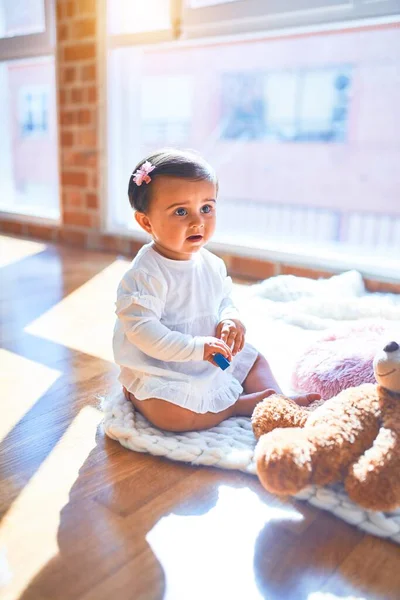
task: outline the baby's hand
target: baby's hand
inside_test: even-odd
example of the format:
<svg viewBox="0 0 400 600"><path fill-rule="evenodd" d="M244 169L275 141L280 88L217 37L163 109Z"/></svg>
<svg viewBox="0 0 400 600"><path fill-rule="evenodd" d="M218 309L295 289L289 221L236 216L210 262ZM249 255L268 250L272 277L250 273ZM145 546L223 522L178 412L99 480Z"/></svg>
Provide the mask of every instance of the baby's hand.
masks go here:
<svg viewBox="0 0 400 600"><path fill-rule="evenodd" d="M245 327L241 321L236 319L225 319L217 324L216 337L219 338L227 344L232 350L232 355L234 356L243 349L245 341L245 335L246 331Z"/></svg>
<svg viewBox="0 0 400 600"><path fill-rule="evenodd" d="M222 354L230 363L232 360L232 353L230 349L225 342L219 339L210 337L208 342L205 343L204 348L204 352L203 359L208 361L215 366L219 366L213 361L213 355L217 353Z"/></svg>

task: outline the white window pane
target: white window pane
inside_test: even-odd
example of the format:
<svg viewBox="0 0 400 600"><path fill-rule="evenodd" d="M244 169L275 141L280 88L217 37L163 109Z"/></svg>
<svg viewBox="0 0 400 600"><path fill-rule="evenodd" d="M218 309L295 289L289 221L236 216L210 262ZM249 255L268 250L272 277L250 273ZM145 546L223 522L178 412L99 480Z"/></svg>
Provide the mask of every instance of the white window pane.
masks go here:
<svg viewBox="0 0 400 600"><path fill-rule="evenodd" d="M108 14L108 30L109 34L123 34L165 30L171 28L170 5L170 0L108 0L107 6Z"/></svg>
<svg viewBox="0 0 400 600"><path fill-rule="evenodd" d="M274 130L281 127L288 127L295 121L296 115L296 103L298 88L298 74L294 72L283 73L273 73L266 76L264 89L268 124L270 129Z"/></svg>
<svg viewBox="0 0 400 600"><path fill-rule="evenodd" d="M9 0L0 0L0 37L2 38L44 32L45 28L44 0Z"/></svg>
<svg viewBox="0 0 400 600"><path fill-rule="evenodd" d="M184 143L188 138L190 123L192 116L192 92L193 86L192 77L188 76L143 76L141 91L141 124L144 142L161 145L175 143Z"/></svg>
<svg viewBox="0 0 400 600"><path fill-rule="evenodd" d="M57 150L54 59L43 58L29 61L13 61L0 63L0 138L2 142L0 146L0 210L30 214L56 219L59 215Z"/></svg>

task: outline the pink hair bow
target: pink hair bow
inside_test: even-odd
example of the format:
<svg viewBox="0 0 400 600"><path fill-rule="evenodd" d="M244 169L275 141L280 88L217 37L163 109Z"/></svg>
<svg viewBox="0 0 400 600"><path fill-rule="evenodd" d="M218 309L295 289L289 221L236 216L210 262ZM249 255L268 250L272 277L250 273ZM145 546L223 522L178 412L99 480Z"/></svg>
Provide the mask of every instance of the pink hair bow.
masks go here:
<svg viewBox="0 0 400 600"><path fill-rule="evenodd" d="M133 179L136 184L136 185L141 186L141 185L144 181L146 184L150 183L151 179L149 175L149 173L155 169L155 165L154 167L149 161L146 161L133 175Z"/></svg>

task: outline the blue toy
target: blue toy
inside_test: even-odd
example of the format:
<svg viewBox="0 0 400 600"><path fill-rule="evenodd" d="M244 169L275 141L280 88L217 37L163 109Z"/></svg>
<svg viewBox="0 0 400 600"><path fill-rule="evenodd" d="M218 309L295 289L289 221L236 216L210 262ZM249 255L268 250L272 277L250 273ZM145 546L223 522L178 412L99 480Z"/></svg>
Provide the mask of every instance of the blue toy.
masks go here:
<svg viewBox="0 0 400 600"><path fill-rule="evenodd" d="M222 355L223 354L217 353L213 355L213 358L216 364L223 370L227 369L230 365L230 362Z"/></svg>

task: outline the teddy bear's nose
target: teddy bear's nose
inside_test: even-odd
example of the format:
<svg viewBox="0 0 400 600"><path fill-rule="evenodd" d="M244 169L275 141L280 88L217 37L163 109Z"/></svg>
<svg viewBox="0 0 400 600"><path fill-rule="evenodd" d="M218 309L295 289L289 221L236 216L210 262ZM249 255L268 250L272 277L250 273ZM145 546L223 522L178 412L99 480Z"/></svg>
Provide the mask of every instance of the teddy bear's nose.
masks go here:
<svg viewBox="0 0 400 600"><path fill-rule="evenodd" d="M398 350L400 347L398 343L394 341L392 341L384 347L384 351L390 353Z"/></svg>

